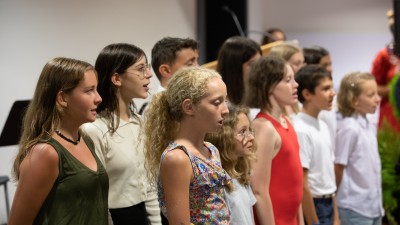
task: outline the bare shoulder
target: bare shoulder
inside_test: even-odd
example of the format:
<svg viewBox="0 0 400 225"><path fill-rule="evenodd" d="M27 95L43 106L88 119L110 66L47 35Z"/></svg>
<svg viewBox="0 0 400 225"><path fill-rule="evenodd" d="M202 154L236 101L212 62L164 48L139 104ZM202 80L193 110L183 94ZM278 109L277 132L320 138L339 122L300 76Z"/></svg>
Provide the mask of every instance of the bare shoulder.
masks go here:
<svg viewBox="0 0 400 225"><path fill-rule="evenodd" d="M164 177L165 178L169 177L169 180L182 181L184 181L184 183L188 183L193 177L193 171L189 157L184 151L179 149L175 149L167 153L161 163L160 174L162 178L162 181Z"/></svg>
<svg viewBox="0 0 400 225"><path fill-rule="evenodd" d="M277 133L275 128L272 124L271 122L264 118L258 118L254 120L253 119L252 125L256 132L269 135Z"/></svg>
<svg viewBox="0 0 400 225"><path fill-rule="evenodd" d="M186 167L191 165L189 157L183 150L179 149L175 149L165 154L164 158L161 163L162 167L168 166L169 167Z"/></svg>
<svg viewBox="0 0 400 225"><path fill-rule="evenodd" d="M58 154L54 147L49 144L45 143L40 143L33 146L28 156L32 159L34 159L38 157L41 161L45 160L45 161L49 160L50 161L58 161Z"/></svg>
<svg viewBox="0 0 400 225"><path fill-rule="evenodd" d="M279 135L277 131L273 125L270 121L264 118L256 118L252 123L253 128L255 131L255 138L257 142L258 148L259 149L257 152L260 157L264 157L263 154L266 154L272 157L272 158L275 157L279 150L281 145L281 140ZM261 149L263 149L266 151L261 151Z"/></svg>
<svg viewBox="0 0 400 225"><path fill-rule="evenodd" d="M33 146L29 153L25 158L21 164L21 173L25 167L25 169L30 169L39 167L43 169L54 169L56 166L58 169L58 163L59 159L58 154L54 147L48 144L44 143L40 143Z"/></svg>

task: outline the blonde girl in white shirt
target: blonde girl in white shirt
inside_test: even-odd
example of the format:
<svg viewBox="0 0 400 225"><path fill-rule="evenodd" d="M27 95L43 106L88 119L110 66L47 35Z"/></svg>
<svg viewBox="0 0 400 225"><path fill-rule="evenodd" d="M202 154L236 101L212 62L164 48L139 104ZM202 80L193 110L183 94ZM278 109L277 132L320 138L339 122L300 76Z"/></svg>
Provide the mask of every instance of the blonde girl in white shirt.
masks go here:
<svg viewBox="0 0 400 225"><path fill-rule="evenodd" d="M337 131L335 147L335 169L336 181L338 189L337 194L337 203L339 210L340 219L342 225L352 224L353 225L380 225L384 211L382 206L381 163L378 148L377 138L374 125L368 119L366 115L375 112L379 104L380 100L377 89L377 84L372 74L356 72L343 77L337 99L338 106L337 123Z"/></svg>

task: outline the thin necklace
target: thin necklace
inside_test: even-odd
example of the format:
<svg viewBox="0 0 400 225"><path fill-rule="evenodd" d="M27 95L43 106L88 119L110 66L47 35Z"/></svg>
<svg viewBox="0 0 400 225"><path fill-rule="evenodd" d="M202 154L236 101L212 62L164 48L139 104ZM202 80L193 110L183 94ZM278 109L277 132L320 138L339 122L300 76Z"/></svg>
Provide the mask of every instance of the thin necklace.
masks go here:
<svg viewBox="0 0 400 225"><path fill-rule="evenodd" d="M78 139L75 141L70 139L65 136L58 130L55 131L57 135L58 135L65 140L75 145L79 144L80 140L81 137L79 131L78 134Z"/></svg>

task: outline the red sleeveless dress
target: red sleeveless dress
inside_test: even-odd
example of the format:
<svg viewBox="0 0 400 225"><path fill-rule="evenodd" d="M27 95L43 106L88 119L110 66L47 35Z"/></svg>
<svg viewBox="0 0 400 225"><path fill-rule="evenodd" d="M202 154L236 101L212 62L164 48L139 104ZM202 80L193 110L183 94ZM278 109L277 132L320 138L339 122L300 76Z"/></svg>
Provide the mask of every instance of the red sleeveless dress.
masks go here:
<svg viewBox="0 0 400 225"><path fill-rule="evenodd" d="M300 159L299 146L297 136L293 127L289 121L285 118L288 128L281 127L281 124L269 115L261 112L255 117L258 118L262 117L270 121L282 139L281 147L278 153L272 161L269 191L273 209L275 222L276 225L298 225L298 211L302 200L303 190L302 184L303 180L303 171ZM259 224L257 219L256 210L253 210L255 215L256 225Z"/></svg>

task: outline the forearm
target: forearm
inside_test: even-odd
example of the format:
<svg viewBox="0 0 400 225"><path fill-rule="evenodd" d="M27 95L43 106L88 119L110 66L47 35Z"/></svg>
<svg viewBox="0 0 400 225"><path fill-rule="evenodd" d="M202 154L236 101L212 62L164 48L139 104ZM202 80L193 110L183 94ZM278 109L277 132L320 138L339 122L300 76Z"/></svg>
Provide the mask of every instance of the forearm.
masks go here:
<svg viewBox="0 0 400 225"><path fill-rule="evenodd" d="M298 224L300 225L304 225L304 220L302 206L301 204L298 210Z"/></svg>
<svg viewBox="0 0 400 225"><path fill-rule="evenodd" d="M307 222L307 224L318 224L319 222L318 217L316 212L314 203L312 195L309 189L310 188L303 188L303 198L302 205L304 216Z"/></svg>
<svg viewBox="0 0 400 225"><path fill-rule="evenodd" d="M273 211L272 204L271 200L269 196L261 196L256 194L257 203L255 204L255 208L258 220L260 225L273 225L275 224L274 220L274 216Z"/></svg>
<svg viewBox="0 0 400 225"><path fill-rule="evenodd" d="M332 201L334 213L334 225L339 225L340 223L340 219L338 209L336 202L336 197L334 196L332 200L333 202Z"/></svg>
<svg viewBox="0 0 400 225"><path fill-rule="evenodd" d="M378 94L383 97L387 97L389 94L390 89L389 85L379 85L378 88Z"/></svg>

